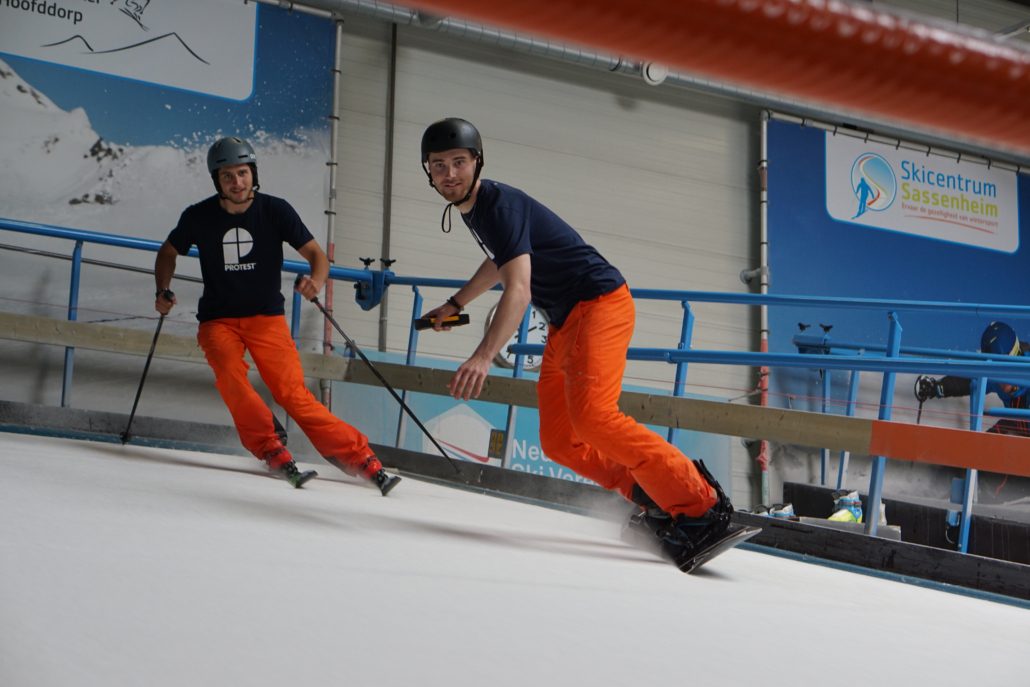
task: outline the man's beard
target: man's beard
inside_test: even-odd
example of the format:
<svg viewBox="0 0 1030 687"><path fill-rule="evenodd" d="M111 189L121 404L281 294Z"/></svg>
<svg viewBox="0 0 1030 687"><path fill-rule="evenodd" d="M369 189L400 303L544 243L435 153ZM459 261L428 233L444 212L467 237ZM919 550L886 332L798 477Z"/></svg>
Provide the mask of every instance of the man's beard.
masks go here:
<svg viewBox="0 0 1030 687"><path fill-rule="evenodd" d="M469 185L463 183L462 185L446 189L444 193L440 193L448 202L457 203L463 200L468 193Z"/></svg>

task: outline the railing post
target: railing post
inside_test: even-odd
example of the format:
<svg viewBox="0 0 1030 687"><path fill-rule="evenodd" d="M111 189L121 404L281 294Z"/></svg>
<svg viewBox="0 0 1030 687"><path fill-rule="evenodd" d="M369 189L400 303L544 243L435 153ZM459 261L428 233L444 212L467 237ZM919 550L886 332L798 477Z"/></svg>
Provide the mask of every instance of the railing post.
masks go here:
<svg viewBox="0 0 1030 687"><path fill-rule="evenodd" d="M410 327L405 361L406 365L412 365L414 362L419 338L419 334L414 325L414 321L420 317L423 304L423 298L417 285L413 285L412 290L414 294ZM405 413L402 406L399 411L395 441L395 447L403 448L407 425ZM402 390L400 394L403 401L407 403L407 390Z"/></svg>
<svg viewBox="0 0 1030 687"><path fill-rule="evenodd" d="M677 346L680 351L690 349L695 319L688 301L680 301L684 311L681 327L681 336ZM679 397L684 396L688 367L688 363L677 361L673 389L673 395ZM667 434L668 443L674 444L678 436L679 428L669 427Z"/></svg>
<svg viewBox="0 0 1030 687"><path fill-rule="evenodd" d="M77 240L72 255L72 266L70 279L69 300L67 316L68 321L76 321L81 271L81 264L83 245L83 240ZM71 390L74 362L74 347L66 347L65 351L62 384L61 407L68 407L70 403Z"/></svg>
<svg viewBox="0 0 1030 687"><path fill-rule="evenodd" d="M517 417L517 407L509 403L508 407L505 428L505 442L502 460L502 467L507 468L510 464L514 441L514 429ZM531 304L525 312L518 330L518 343L525 343L530 315ZM524 377L524 363L525 355L517 353L514 361L512 377L518 379Z"/></svg>
<svg viewBox="0 0 1030 687"><path fill-rule="evenodd" d="M292 298L291 321L290 329L292 338L299 349L298 338L300 331L302 300L301 294L294 290Z"/></svg>
<svg viewBox="0 0 1030 687"><path fill-rule="evenodd" d="M846 415L850 417L854 417L859 388L860 374L859 370L852 370L850 378L846 411ZM844 488L844 482L846 478L850 452L846 450L842 450L839 455L839 460L838 473L836 487L839 490Z"/></svg>
<svg viewBox="0 0 1030 687"><path fill-rule="evenodd" d="M958 550L963 553L967 553L974 496L977 489L978 473L976 469L967 468L965 474L958 546ZM970 401L970 430L978 432L982 430L983 416L987 384L984 377L972 379Z"/></svg>
<svg viewBox="0 0 1030 687"><path fill-rule="evenodd" d="M829 409L829 402L831 394L831 383L830 370L824 369L820 369L822 394L821 413L826 414ZM825 486L827 482L828 464L830 452L828 448L822 448L820 452L820 485Z"/></svg>
<svg viewBox="0 0 1030 687"><path fill-rule="evenodd" d="M876 536L880 515L880 505L886 460L884 456L874 456L868 496L869 503L865 509L865 534L872 536ZM879 412L878 416L880 420L890 420L892 415L892 408L896 373L887 370L884 375L881 391ZM898 358L900 351L902 328L895 312L888 312L889 328L886 355L890 358Z"/></svg>

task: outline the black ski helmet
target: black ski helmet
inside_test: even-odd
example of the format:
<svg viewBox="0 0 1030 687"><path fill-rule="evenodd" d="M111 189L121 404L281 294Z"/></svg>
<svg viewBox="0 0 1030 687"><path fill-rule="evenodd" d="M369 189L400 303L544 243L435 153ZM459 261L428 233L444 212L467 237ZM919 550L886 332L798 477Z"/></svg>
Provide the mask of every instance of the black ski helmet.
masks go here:
<svg viewBox="0 0 1030 687"><path fill-rule="evenodd" d="M449 211L452 205L460 205L470 198L477 184L484 162L483 148L481 135L474 125L464 119L451 117L434 122L424 131L421 144L422 166L431 187L436 188L428 164L429 155L434 152L441 152L453 149L462 148L471 150L476 155L476 166L471 186L463 199L454 203L448 203L443 215L449 219ZM449 226L445 228L443 216L440 224L445 234L450 231Z"/></svg>
<svg viewBox="0 0 1030 687"><path fill-rule="evenodd" d="M430 153L441 152L457 148L464 148L472 150L478 158L481 165L483 158L483 150L482 139L476 127L466 120L452 117L440 120L428 126L422 137L421 147L422 161L423 165L427 164Z"/></svg>
<svg viewBox="0 0 1030 687"><path fill-rule="evenodd" d="M994 321L989 324L982 334L981 345L981 352L989 354L1004 355L1020 355L1021 347L1018 338L1013 328L1004 322Z"/></svg>
<svg viewBox="0 0 1030 687"><path fill-rule="evenodd" d="M245 140L238 137L223 137L215 142L209 149L207 157L207 165L216 189L221 196L221 191L218 181L218 170L223 167L241 164L248 164L251 168L254 184L254 191L259 188L257 168L257 158L253 147Z"/></svg>

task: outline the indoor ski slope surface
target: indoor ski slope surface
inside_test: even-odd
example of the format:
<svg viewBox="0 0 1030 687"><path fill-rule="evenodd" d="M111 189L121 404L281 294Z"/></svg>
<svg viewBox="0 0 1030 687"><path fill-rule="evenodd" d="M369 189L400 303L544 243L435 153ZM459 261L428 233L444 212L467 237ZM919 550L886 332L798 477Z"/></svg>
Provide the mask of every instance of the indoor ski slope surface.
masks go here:
<svg viewBox="0 0 1030 687"><path fill-rule="evenodd" d="M0 433L0 683L3 687L172 686L539 686L878 685L1030 685L1030 609L744 550L732 550L692 577L619 541L618 524L406 478L388 498L322 464L322 477L299 491L264 473L262 465L250 458Z"/></svg>

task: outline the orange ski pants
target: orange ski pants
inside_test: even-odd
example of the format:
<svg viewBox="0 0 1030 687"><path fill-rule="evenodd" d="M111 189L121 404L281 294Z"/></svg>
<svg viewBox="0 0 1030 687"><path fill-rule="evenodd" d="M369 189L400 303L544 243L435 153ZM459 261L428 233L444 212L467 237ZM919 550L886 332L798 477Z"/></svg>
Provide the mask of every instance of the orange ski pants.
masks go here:
<svg viewBox="0 0 1030 687"><path fill-rule="evenodd" d="M622 412L618 406L627 353L635 322L634 302L627 286L623 286L596 299L578 303L560 328L550 327L537 388L542 449L548 457L605 488L617 490L629 500L634 483L638 484L661 508L672 515L701 516L717 502L714 490L685 455L654 432Z"/></svg>
<svg viewBox="0 0 1030 687"><path fill-rule="evenodd" d="M274 469L291 459L276 434L271 411L250 383L248 376L249 365L244 359L244 350L249 351L262 379L276 401L297 423L319 453L353 474L372 468L365 460L374 455L364 434L335 416L307 390L299 356L283 315L216 319L200 323L197 339L215 375L215 384L232 417L243 446L259 459L267 460Z"/></svg>

